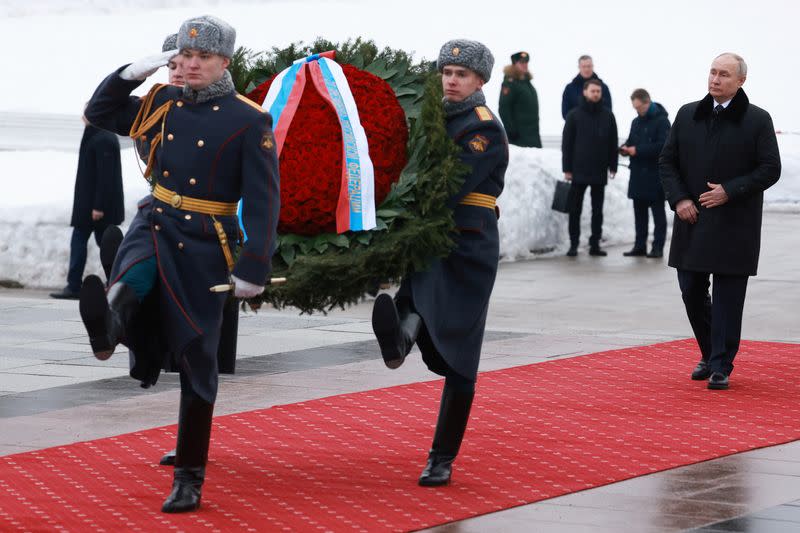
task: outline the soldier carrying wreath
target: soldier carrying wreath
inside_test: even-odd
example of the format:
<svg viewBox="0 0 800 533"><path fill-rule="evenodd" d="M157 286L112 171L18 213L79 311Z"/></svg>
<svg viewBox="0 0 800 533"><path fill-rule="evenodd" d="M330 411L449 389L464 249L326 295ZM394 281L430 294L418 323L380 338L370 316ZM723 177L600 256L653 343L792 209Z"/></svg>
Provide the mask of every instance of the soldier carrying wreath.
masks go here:
<svg viewBox="0 0 800 533"><path fill-rule="evenodd" d="M462 39L450 40L442 46L437 62L444 94L443 103L447 134L460 149L458 158L470 169L461 187L447 202L452 209L457 231L455 248L446 257L433 259L429 269L415 272L404 278L395 298L383 292L374 303L372 324L386 366L395 369L401 365L415 343L419 346L424 361L431 371L445 377L439 415L427 464L418 480L421 486L438 486L450 483L453 462L459 451L471 410L489 301L498 268L499 252L496 199L503 190L504 176L508 161L508 142L502 125L486 106L482 86L489 80L494 60L488 48L479 42Z"/></svg>

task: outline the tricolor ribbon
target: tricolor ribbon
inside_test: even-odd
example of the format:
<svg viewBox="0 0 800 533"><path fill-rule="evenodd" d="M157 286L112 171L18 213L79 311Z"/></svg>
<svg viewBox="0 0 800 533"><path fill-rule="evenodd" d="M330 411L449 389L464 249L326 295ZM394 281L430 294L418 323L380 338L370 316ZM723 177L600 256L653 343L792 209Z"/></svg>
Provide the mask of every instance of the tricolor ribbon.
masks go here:
<svg viewBox="0 0 800 533"><path fill-rule="evenodd" d="M360 121L357 107L348 83L340 65L333 60L335 52L331 51L300 59L277 75L270 87L262 107L270 112L273 120L277 152L280 156L290 125L295 115L309 75L318 92L336 113L342 130L343 148L342 178L336 213L337 232L368 230L376 227L374 192L374 167L369 156L368 141Z"/></svg>

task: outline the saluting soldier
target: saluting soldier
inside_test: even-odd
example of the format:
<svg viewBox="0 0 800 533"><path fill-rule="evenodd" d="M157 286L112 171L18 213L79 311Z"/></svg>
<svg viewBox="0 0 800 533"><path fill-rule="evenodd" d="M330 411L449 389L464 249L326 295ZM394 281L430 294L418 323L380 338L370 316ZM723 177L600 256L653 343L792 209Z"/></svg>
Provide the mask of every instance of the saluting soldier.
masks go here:
<svg viewBox="0 0 800 533"><path fill-rule="evenodd" d="M488 48L480 42L458 39L443 44L436 64L442 75L447 133L461 148L460 158L471 170L459 192L450 199L458 232L456 249L446 258L434 261L429 270L415 273L404 280L394 299L385 293L378 296L373 307L372 323L385 364L390 368L399 368L416 341L429 370L445 377L439 414L427 464L418 482L422 486L435 486L449 484L452 464L458 453L466 428L473 399L489 301L498 268L499 252L496 200L503 188L508 158L508 142L502 125L486 106L482 86L489 80L494 60Z"/></svg>
<svg viewBox="0 0 800 533"><path fill-rule="evenodd" d="M507 134L510 144L525 147L542 147L539 129L539 105L537 92L532 83L532 76L529 70L529 64L530 56L526 51L516 52L511 57L512 64L504 67L504 77L499 102L499 113Z"/></svg>
<svg viewBox="0 0 800 533"><path fill-rule="evenodd" d="M119 68L101 83L90 102L85 115L95 125L133 138L147 156L146 173L154 187L153 192L138 203L138 212L116 256L107 296L99 278L87 276L80 294L80 312L97 358L108 359L118 343L125 343L131 351L131 375L147 387L155 383L167 353L180 371L181 395L173 487L161 510L165 512L189 511L199 507L210 438L211 422L218 384L217 352L226 294L209 292L209 287L233 280L236 297L247 298L261 293L270 273L279 209L279 177L270 116L258 106L236 94L227 66L234 51L235 30L221 19L205 16L184 21L177 38L186 86L157 85L142 99L129 94L177 52L171 51ZM249 236L235 262L230 247L239 240L238 199L243 201L242 222Z"/></svg>

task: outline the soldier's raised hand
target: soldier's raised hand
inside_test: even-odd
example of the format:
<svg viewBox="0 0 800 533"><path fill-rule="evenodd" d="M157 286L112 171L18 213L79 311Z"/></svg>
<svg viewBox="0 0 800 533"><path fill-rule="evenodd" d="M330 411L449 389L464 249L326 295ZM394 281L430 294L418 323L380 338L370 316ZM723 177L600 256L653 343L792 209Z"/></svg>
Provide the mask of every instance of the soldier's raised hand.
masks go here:
<svg viewBox="0 0 800 533"><path fill-rule="evenodd" d="M167 65L170 60L180 52L176 49L143 58L132 63L120 72L120 77L128 81L137 80L142 81L157 71L161 67Z"/></svg>

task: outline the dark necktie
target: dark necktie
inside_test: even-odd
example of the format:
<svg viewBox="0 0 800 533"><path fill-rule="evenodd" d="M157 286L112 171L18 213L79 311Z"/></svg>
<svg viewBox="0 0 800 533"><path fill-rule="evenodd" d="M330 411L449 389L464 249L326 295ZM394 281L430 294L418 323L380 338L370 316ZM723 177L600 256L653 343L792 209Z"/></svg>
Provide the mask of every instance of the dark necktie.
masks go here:
<svg viewBox="0 0 800 533"><path fill-rule="evenodd" d="M720 114L723 110L724 108L721 104L717 104L714 108L713 111L714 117L717 118L718 118Z"/></svg>

